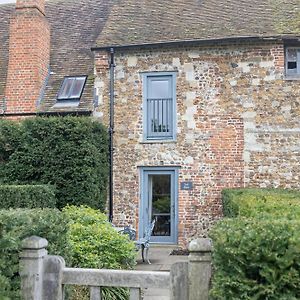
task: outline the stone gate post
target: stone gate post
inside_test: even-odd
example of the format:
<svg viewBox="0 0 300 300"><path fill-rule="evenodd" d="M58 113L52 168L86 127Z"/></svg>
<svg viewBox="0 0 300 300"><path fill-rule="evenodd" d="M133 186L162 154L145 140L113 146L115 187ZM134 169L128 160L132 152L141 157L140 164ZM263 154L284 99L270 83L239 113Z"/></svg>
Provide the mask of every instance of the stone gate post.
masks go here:
<svg viewBox="0 0 300 300"><path fill-rule="evenodd" d="M22 299L27 300L39 300L43 299L42 295L43 291L43 261L47 253L46 246L47 248L48 243L46 239L37 236L33 236L27 238L22 241L22 251L20 255L19 272L21 279L21 291Z"/></svg>
<svg viewBox="0 0 300 300"><path fill-rule="evenodd" d="M198 238L198 239L191 241L189 245L189 249L190 253L188 261L189 295L189 300L208 300L209 296L209 291L211 275L212 274L211 259L212 244L210 239L204 238Z"/></svg>

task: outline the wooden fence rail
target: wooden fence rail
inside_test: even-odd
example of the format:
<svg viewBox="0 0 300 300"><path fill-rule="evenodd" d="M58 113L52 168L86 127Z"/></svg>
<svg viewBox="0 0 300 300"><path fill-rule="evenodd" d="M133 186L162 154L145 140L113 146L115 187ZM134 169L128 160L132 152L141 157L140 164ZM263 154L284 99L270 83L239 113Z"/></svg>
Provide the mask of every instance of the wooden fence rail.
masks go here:
<svg viewBox="0 0 300 300"><path fill-rule="evenodd" d="M64 294L63 290L65 285L82 285L90 287L90 300L101 300L101 287L125 287L130 289L130 300L140 300L142 295L141 290L149 288L164 289L168 288L170 291L170 300L208 300L209 285L211 276L211 241L208 239L198 239L191 242L189 246L190 253L188 262L179 262L172 265L170 272L142 271L93 269L66 268L63 257L48 255L46 248L48 244L47 240L34 236L24 240L22 245L23 249L20 255L20 265L21 287L22 299L27 300L64 300Z"/></svg>

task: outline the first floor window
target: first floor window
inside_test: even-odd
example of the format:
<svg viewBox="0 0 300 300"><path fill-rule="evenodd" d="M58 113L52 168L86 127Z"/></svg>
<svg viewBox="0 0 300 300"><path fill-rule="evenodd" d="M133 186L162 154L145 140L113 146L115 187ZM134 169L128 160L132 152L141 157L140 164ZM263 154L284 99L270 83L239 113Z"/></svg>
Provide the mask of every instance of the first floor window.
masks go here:
<svg viewBox="0 0 300 300"><path fill-rule="evenodd" d="M175 139L175 114L176 109L175 90L176 92L175 83L175 73L162 72L164 73L157 73L145 74L143 83L144 95L144 135L147 140L162 139Z"/></svg>
<svg viewBox="0 0 300 300"><path fill-rule="evenodd" d="M287 47L286 50L286 73L287 77L291 76L292 77L300 77L300 47Z"/></svg>

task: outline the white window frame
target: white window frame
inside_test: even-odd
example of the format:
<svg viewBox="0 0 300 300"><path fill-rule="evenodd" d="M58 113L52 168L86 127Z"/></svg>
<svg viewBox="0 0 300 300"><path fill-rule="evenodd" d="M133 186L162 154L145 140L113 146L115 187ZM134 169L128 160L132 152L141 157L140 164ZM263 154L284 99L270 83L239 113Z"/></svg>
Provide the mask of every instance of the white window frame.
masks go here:
<svg viewBox="0 0 300 300"><path fill-rule="evenodd" d="M143 137L144 141L161 141L165 140L172 141L176 140L176 125L177 121L176 116L176 72L149 72L141 74L143 75ZM149 86L148 84L151 79L159 79L164 77L170 80L171 88L171 103L169 106L171 110L169 113L171 120L167 123L170 125L169 132L157 132L151 131L149 117L152 112L149 111L149 104L148 100L149 90Z"/></svg>

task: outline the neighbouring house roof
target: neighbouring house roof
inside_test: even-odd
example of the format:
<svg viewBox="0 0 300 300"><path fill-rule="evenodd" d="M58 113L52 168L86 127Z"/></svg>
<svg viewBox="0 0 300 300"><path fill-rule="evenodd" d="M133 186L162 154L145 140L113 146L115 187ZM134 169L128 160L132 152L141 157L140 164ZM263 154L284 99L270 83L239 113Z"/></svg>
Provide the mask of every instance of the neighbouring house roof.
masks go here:
<svg viewBox="0 0 300 300"><path fill-rule="evenodd" d="M115 46L141 45L181 41L194 41L213 40L231 38L256 37L281 37L287 35L293 35L300 36L300 0L171 0L120 0L115 5L112 10L104 28L101 32L96 42L95 47L103 48Z"/></svg>
<svg viewBox="0 0 300 300"><path fill-rule="evenodd" d="M94 98L94 63L93 54L90 49L94 44L106 21L112 5L113 0L50 0L46 2L46 16L50 24L51 36L50 73L48 81L43 96L42 94L39 110L45 112L70 111L92 111ZM15 8L15 4L2 4L0 7L0 114L3 103L8 58L9 19ZM64 76L71 76L88 75L87 83L78 106L62 107L52 107L56 102L56 97L63 80Z"/></svg>

